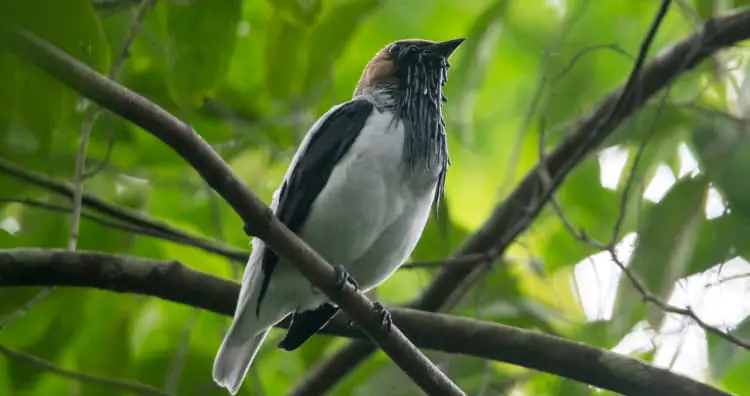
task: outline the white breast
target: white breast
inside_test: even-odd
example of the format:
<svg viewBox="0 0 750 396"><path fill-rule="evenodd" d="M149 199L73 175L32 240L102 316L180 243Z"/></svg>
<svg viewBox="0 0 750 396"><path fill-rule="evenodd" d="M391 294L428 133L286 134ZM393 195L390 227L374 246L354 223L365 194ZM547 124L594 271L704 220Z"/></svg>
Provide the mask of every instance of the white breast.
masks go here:
<svg viewBox="0 0 750 396"><path fill-rule="evenodd" d="M428 172L421 170L410 171L403 163L404 128L402 122L394 122L393 113L374 111L361 133L347 153L333 171L327 183L312 206L310 215L298 235L332 264L345 266L364 290L373 288L383 281L407 258L416 245L428 219L438 177L438 169Z"/></svg>

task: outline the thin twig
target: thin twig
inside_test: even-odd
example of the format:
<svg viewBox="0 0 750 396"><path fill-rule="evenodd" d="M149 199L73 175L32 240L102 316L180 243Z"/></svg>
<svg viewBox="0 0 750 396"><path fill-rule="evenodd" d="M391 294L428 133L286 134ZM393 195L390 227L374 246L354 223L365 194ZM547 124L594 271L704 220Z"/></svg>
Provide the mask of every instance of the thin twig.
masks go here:
<svg viewBox="0 0 750 396"><path fill-rule="evenodd" d="M442 260L430 261L421 261L406 263L401 266L402 269L430 269L439 268L447 266L458 266L475 265L481 263L485 263L492 262L498 258L498 253L494 249L486 252L465 255Z"/></svg>
<svg viewBox="0 0 750 396"><path fill-rule="evenodd" d="M584 48L576 53L562 69L556 73L554 77L550 79L550 84L553 85L560 81L565 75L569 73L579 60L590 53L604 49L610 50L630 60L635 60L635 58L616 43L610 43L608 44L597 44Z"/></svg>
<svg viewBox="0 0 750 396"><path fill-rule="evenodd" d="M109 133L107 147L104 157L95 165L90 169L85 171L83 176L84 180L88 180L94 177L103 171L109 166L110 166L111 156L114 150L115 142L116 144L115 134L111 129L107 132Z"/></svg>
<svg viewBox="0 0 750 396"><path fill-rule="evenodd" d="M82 217L106 227L139 235L147 236L183 245L197 248L229 259L238 262L246 262L249 252L225 246L214 242L208 241L198 240L188 235L178 237L171 234L166 234L156 229L137 226L121 221L112 220L87 212L82 212ZM30 198L22 198L6 197L0 196L0 202L9 203L18 203L24 205L62 213L70 213L71 209L69 206L48 203Z"/></svg>
<svg viewBox="0 0 750 396"><path fill-rule="evenodd" d="M25 302L17 309L0 320L0 330L1 330L26 314L31 308L39 303L45 299L50 293L52 289L51 287L46 287L43 289L30 299Z"/></svg>
<svg viewBox="0 0 750 396"><path fill-rule="evenodd" d="M130 49L134 40L138 33L145 18L147 11L156 0L134 0L140 2L134 13L119 54L115 59L110 69L108 76L112 80L117 81L124 66L126 61L130 56ZM83 172L82 176L84 180L94 176L108 165L115 142L115 134L110 132L107 149L105 156L100 163L95 166L92 170ZM100 106L94 104L95 108L90 115L87 134L90 134L91 129L96 121L104 111Z"/></svg>
<svg viewBox="0 0 750 396"><path fill-rule="evenodd" d="M240 262L246 261L248 253L220 245L214 241L191 234L130 209L107 202L95 196L84 193L83 198L83 203L86 207L138 228L153 231L150 236L162 235L164 239L199 248L205 251L231 258L233 257ZM72 197L72 187L68 184L31 171L0 157L0 172L12 177L22 180L50 191L68 197Z"/></svg>
<svg viewBox="0 0 750 396"><path fill-rule="evenodd" d="M700 318L689 306L685 308L680 308L667 303L657 296L648 291L641 281L619 258L612 247L607 249L612 260L616 265L629 280L632 285L642 296L644 301L654 304L665 312L676 314L688 317L694 321L699 326L705 330L729 342L745 349L750 350L750 342L744 340L736 336L729 332L726 332L715 326L710 325Z"/></svg>
<svg viewBox="0 0 750 396"><path fill-rule="evenodd" d="M53 363L32 355L17 351L0 345L0 353L13 360L22 363L40 370L45 371L78 381L86 383L98 385L113 389L130 392L143 395L164 396L173 396L171 394L145 384L133 381L128 381L109 378L64 369Z"/></svg>
<svg viewBox="0 0 750 396"><path fill-rule="evenodd" d="M71 204L72 208L70 220L70 234L67 249L72 251L76 250L78 242L81 216L83 206L82 202L84 187L84 176L86 164L86 155L90 134L98 112L93 108L84 120L81 127L80 136L79 147L76 158L75 171L73 187L73 196L71 200Z"/></svg>
<svg viewBox="0 0 750 396"><path fill-rule="evenodd" d="M636 85L641 76L641 71L649 52L651 46L671 3L671 0L663 0L654 19L651 24L646 36L642 42L636 61L623 89L609 116L602 120L602 125L607 125L619 114L615 114L625 108L624 103L629 100L638 98L639 94L639 90Z"/></svg>
<svg viewBox="0 0 750 396"><path fill-rule="evenodd" d="M739 274L735 274L708 284L707 283L706 288L709 288L719 286L725 283L726 283L742 279L746 279L750 278L750 273L741 273Z"/></svg>

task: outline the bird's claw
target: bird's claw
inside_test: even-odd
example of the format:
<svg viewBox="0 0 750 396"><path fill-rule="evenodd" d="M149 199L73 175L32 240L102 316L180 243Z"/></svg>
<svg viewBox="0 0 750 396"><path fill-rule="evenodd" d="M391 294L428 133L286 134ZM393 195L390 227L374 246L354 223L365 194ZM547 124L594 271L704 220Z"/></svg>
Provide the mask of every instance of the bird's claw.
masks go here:
<svg viewBox="0 0 750 396"><path fill-rule="evenodd" d="M354 287L355 291L359 291L359 285L349 272L341 265L335 265L334 268L336 272L336 281L335 285L339 290L343 290L346 283L350 283Z"/></svg>
<svg viewBox="0 0 750 396"><path fill-rule="evenodd" d="M372 305L374 309L380 316L380 322L381 328L385 333L389 333L391 329L393 323L392 318L390 312L380 303L375 300Z"/></svg>
<svg viewBox="0 0 750 396"><path fill-rule="evenodd" d="M390 332L392 325L392 317L390 313L381 303L375 301L371 303L373 308L380 316L380 322L381 330L386 333ZM349 330L353 328L358 324L351 320L347 322L346 326Z"/></svg>

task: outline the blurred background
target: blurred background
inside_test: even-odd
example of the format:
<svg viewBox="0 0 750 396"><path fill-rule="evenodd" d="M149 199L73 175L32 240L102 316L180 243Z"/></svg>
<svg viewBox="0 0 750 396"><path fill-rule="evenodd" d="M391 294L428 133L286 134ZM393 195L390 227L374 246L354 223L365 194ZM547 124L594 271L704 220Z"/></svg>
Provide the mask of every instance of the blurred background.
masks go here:
<svg viewBox="0 0 750 396"><path fill-rule="evenodd" d="M267 203L282 177L302 137L317 118L334 105L349 99L366 61L390 41L417 37L436 41L467 37L451 61L444 108L451 160L441 224L432 219L410 262L431 263L400 270L375 292L384 305L404 304L416 297L465 238L480 227L492 211L537 162L567 136L569 126L625 81L660 2L653 0L274 0L159 0L144 10L140 0L0 0L0 11L97 70L155 102L190 125L215 148L244 182ZM578 165L559 190L555 199L568 224L600 242L609 241L620 216L618 258L641 276L650 291L677 306L690 306L710 324L750 339L750 266L744 259L750 252L750 188L744 175L750 164L749 148L737 119L750 112L750 81L744 78L750 52L740 45L711 58L685 74L610 137L599 154ZM682 316L644 308L641 295L627 283L610 256L573 235L550 206L471 289L451 313L544 332L627 354L717 385L736 394L750 394L748 351L712 336ZM175 395L225 395L211 381L211 364L230 318L153 298L87 289L59 288L20 316L17 309L39 292L37 288L0 288L0 344L72 371L141 382ZM70 201L37 182L16 178L19 168L51 181L73 182L82 126L91 123L94 104L0 49L0 248L70 246ZM129 122L104 111L92 124L86 157L84 192L237 251L250 251L240 219L171 148ZM583 395L607 393L555 376L497 362L430 352L430 356L470 395ZM239 281L243 263L223 255L105 225L83 216L76 248L179 261L193 269ZM279 395L288 392L318 364L349 341L318 335L293 354L274 349L283 332L273 330L240 394ZM121 395L126 391L50 373L47 369L7 354L0 358L0 395ZM331 395L417 395L421 392L380 352L339 381ZM675 0L653 44L653 55L688 35L706 19L748 5L749 1Z"/></svg>

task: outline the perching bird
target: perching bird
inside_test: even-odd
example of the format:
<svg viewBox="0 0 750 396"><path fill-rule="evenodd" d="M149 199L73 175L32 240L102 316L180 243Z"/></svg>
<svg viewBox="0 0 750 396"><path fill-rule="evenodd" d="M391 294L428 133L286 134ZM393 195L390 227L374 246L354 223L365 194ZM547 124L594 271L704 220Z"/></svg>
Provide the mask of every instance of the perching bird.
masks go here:
<svg viewBox="0 0 750 396"><path fill-rule="evenodd" d="M330 263L336 265L340 280L353 278L361 290L368 291L385 281L411 254L423 232L432 206L436 208L443 193L446 173L449 162L442 108L450 56L464 39L460 38L438 43L418 39L397 41L383 48L366 66L350 101L334 106L314 124L301 143L278 190L273 195L271 208L279 219ZM271 327L292 313L292 325L278 347L288 350L296 349L331 319L339 309L334 305L288 262L282 260L258 238L253 239L253 249L246 267L233 322L215 358L213 369L213 380L234 395L239 389L250 366ZM383 309L384 323L389 318Z"/></svg>

